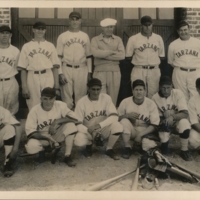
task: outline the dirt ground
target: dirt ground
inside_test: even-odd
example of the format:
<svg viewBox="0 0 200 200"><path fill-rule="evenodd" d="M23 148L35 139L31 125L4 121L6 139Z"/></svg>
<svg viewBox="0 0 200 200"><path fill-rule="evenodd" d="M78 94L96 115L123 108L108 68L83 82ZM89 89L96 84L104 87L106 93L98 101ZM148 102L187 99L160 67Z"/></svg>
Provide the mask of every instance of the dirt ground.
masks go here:
<svg viewBox="0 0 200 200"><path fill-rule="evenodd" d="M135 153L128 160L121 157L117 162L105 155L105 147L98 148L94 146L93 151L93 156L90 158L85 158L82 153L82 149L75 147L73 149L72 155L77 164L77 165L74 169L69 167L63 162L64 148L63 146L58 155L58 161L53 166L50 162L50 154L46 154L46 161L41 164L36 163L37 155L26 157L18 157L15 167L15 174L9 178L5 178L1 172L0 175L0 190L3 191L82 191L93 184L117 176L135 169L137 165L137 160L140 155L139 153ZM149 190L154 191L200 191L200 186L198 183L192 184L184 181L179 177L169 174L168 179L158 179L159 183L158 190L154 186ZM200 156L196 151L192 151L193 161L186 162L180 158L179 153L180 146L179 143L179 137L172 135L170 142L170 148L173 153L169 158L171 161L200 174L199 164L200 160ZM130 191L131 186L134 175L132 174L103 189L103 191ZM23 147L26 139L23 126L24 126L24 121L22 121L22 130L23 134L21 143L20 152L23 151ZM122 142L118 141L115 147L115 151L120 155ZM148 188L143 188L140 181L138 188L139 191L148 191ZM3 149L0 153L0 162L3 163L4 155Z"/></svg>

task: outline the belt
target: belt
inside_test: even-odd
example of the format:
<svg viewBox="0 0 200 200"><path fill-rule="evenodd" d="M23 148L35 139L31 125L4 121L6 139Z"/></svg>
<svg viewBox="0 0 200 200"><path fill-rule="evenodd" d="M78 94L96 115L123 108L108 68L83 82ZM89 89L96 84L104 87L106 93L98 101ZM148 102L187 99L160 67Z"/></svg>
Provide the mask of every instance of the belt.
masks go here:
<svg viewBox="0 0 200 200"><path fill-rule="evenodd" d="M46 73L46 70L41 70L43 71L34 71L34 74L42 74Z"/></svg>
<svg viewBox="0 0 200 200"><path fill-rule="evenodd" d="M143 69L154 69L156 67L154 66L142 66Z"/></svg>
<svg viewBox="0 0 200 200"><path fill-rule="evenodd" d="M68 67L75 68L79 68L81 66L77 65L63 64L66 65Z"/></svg>
<svg viewBox="0 0 200 200"><path fill-rule="evenodd" d="M195 68L191 69L184 68L180 67L181 70L184 71L193 72L191 71L196 71L196 69Z"/></svg>
<svg viewBox="0 0 200 200"><path fill-rule="evenodd" d="M6 78L4 79L0 79L0 81L5 81L10 80L10 78Z"/></svg>

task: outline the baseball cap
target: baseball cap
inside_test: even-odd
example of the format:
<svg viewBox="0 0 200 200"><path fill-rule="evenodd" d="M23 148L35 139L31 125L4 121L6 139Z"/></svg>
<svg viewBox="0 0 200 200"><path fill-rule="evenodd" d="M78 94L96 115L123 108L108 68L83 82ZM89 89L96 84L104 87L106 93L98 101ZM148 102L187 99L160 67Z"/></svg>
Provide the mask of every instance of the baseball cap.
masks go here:
<svg viewBox="0 0 200 200"><path fill-rule="evenodd" d="M41 96L51 97L52 98L56 96L56 90L53 88L47 87L43 89L41 93Z"/></svg>
<svg viewBox="0 0 200 200"><path fill-rule="evenodd" d="M69 18L71 18L75 17L79 19L81 19L81 14L78 12L74 11L69 14Z"/></svg>
<svg viewBox="0 0 200 200"><path fill-rule="evenodd" d="M94 78L90 80L87 85L89 88L95 85L96 85L101 87L102 85L101 81L99 79L95 78Z"/></svg>
<svg viewBox="0 0 200 200"><path fill-rule="evenodd" d="M139 79L138 79L134 81L133 81L132 85L132 89L133 89L137 86L144 86L145 89L145 84L143 80Z"/></svg>
<svg viewBox="0 0 200 200"><path fill-rule="evenodd" d="M110 18L106 18L100 22L100 26L103 27L111 26L115 26L117 22L117 20Z"/></svg>
<svg viewBox="0 0 200 200"><path fill-rule="evenodd" d="M172 84L172 82L171 78L167 76L164 76L160 78L159 85L165 85L163 84L170 85Z"/></svg>
<svg viewBox="0 0 200 200"><path fill-rule="evenodd" d="M37 22L33 25L34 30L35 29L42 28L46 29L46 24L43 22L39 22L41 21Z"/></svg>
<svg viewBox="0 0 200 200"><path fill-rule="evenodd" d="M149 16L143 16L141 19L141 24L144 25L150 25L154 22L152 22L152 18Z"/></svg>
<svg viewBox="0 0 200 200"><path fill-rule="evenodd" d="M189 23L186 21L183 20L179 22L177 26L177 30L178 29L184 26L188 26L189 28Z"/></svg>
<svg viewBox="0 0 200 200"><path fill-rule="evenodd" d="M7 31L11 33L12 33L12 32L9 26L5 25L1 25L3 26L0 26L0 32Z"/></svg>
<svg viewBox="0 0 200 200"><path fill-rule="evenodd" d="M200 88L200 78L197 78L196 81L196 88Z"/></svg>

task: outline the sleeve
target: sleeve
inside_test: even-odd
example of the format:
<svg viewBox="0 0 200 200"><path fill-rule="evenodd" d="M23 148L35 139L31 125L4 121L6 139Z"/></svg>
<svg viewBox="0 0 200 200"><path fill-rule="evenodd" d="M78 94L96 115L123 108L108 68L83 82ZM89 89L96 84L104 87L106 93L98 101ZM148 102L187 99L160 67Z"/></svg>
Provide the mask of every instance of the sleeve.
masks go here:
<svg viewBox="0 0 200 200"><path fill-rule="evenodd" d="M168 64L171 64L169 65L173 66L174 57L172 44L170 44L168 50Z"/></svg>
<svg viewBox="0 0 200 200"><path fill-rule="evenodd" d="M193 100L194 99L190 99L188 105L188 109L190 121L192 125L195 124L199 123L197 112L196 107L195 109L195 104Z"/></svg>
<svg viewBox="0 0 200 200"><path fill-rule="evenodd" d="M160 43L159 41L160 45L159 52L159 57L165 57L165 49L163 40L161 36L160 37Z"/></svg>
<svg viewBox="0 0 200 200"><path fill-rule="evenodd" d="M59 36L57 40L57 53L59 58L62 58L63 57L64 45L62 41L62 34L60 35Z"/></svg>
<svg viewBox="0 0 200 200"><path fill-rule="evenodd" d="M29 65L29 61L26 53L26 47L25 44L22 48L21 52L19 56L18 66L18 70L20 70L20 68L23 69L27 69L28 65Z"/></svg>
<svg viewBox="0 0 200 200"><path fill-rule="evenodd" d="M135 38L131 37L128 39L128 40L126 48L126 57L132 57L134 53L134 47L133 43L134 43L133 39Z"/></svg>
<svg viewBox="0 0 200 200"><path fill-rule="evenodd" d="M153 125L157 125L155 126L159 125L160 119L158 111L156 104L152 101L151 105L149 105L150 109L150 123Z"/></svg>
<svg viewBox="0 0 200 200"><path fill-rule="evenodd" d="M3 118L1 122L5 124L16 125L20 125L19 121L18 121L11 115L10 111L9 111L6 109L2 107L0 107L0 111L3 115Z"/></svg>
<svg viewBox="0 0 200 200"><path fill-rule="evenodd" d="M60 66L60 59L59 61L57 50L56 50L54 45L52 43L52 51L51 58L50 58L52 62L54 68L59 68Z"/></svg>
<svg viewBox="0 0 200 200"><path fill-rule="evenodd" d="M120 104L118 108L118 112L119 116L125 115L126 114L126 110L124 106L125 104L124 103L124 99Z"/></svg>
<svg viewBox="0 0 200 200"><path fill-rule="evenodd" d="M27 136L31 134L32 133L36 132L37 130L37 124L38 126L37 121L37 117L36 113L32 110L31 110L28 115L27 120L25 126L25 131Z"/></svg>
<svg viewBox="0 0 200 200"><path fill-rule="evenodd" d="M74 119L78 119L76 115L73 111L69 109L65 103L61 102L58 103L60 103L60 107L62 118L68 117Z"/></svg>
<svg viewBox="0 0 200 200"><path fill-rule="evenodd" d="M17 68L19 60L20 53L19 49L16 48L16 55L15 58L16 56L15 64L16 69Z"/></svg>
<svg viewBox="0 0 200 200"><path fill-rule="evenodd" d="M89 36L87 35L86 34L87 40L85 48L86 56L88 58L92 56L91 50L91 46Z"/></svg>
<svg viewBox="0 0 200 200"><path fill-rule="evenodd" d="M182 91L181 90L177 90L178 100L177 104L178 106L178 111L184 110L188 110L188 109L185 97Z"/></svg>
<svg viewBox="0 0 200 200"><path fill-rule="evenodd" d="M82 103L78 102L75 108L75 113L77 117L80 122L83 122L85 115L84 110L81 106L81 104Z"/></svg>

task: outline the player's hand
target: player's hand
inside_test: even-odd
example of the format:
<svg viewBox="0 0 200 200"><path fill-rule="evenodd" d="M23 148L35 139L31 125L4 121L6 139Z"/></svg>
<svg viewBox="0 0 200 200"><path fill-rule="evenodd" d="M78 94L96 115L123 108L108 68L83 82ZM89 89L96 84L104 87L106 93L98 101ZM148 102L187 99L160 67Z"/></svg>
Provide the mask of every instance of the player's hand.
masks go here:
<svg viewBox="0 0 200 200"><path fill-rule="evenodd" d="M126 116L128 119L133 119L131 120L136 119L134 120L138 119L139 115L138 113L132 112L131 113L127 113Z"/></svg>
<svg viewBox="0 0 200 200"><path fill-rule="evenodd" d="M56 89L56 96L60 97L61 95L60 89Z"/></svg>
<svg viewBox="0 0 200 200"><path fill-rule="evenodd" d="M88 128L88 132L91 134L95 131L96 132L100 131L101 128L99 124L95 124L97 125L91 126Z"/></svg>
<svg viewBox="0 0 200 200"><path fill-rule="evenodd" d="M25 99L29 99L30 97L30 93L27 87L23 88L22 89L22 95Z"/></svg>
<svg viewBox="0 0 200 200"><path fill-rule="evenodd" d="M165 121L165 125L171 127L173 125L174 121L174 120L173 116L170 116L166 118Z"/></svg>
<svg viewBox="0 0 200 200"><path fill-rule="evenodd" d="M54 135L56 132L58 125L55 119L51 125L50 125L49 129L49 133L50 135Z"/></svg>
<svg viewBox="0 0 200 200"><path fill-rule="evenodd" d="M67 80L63 74L59 74L59 81L61 85L63 85L67 83L68 83Z"/></svg>
<svg viewBox="0 0 200 200"><path fill-rule="evenodd" d="M92 73L88 73L87 79L88 83L92 78Z"/></svg>

